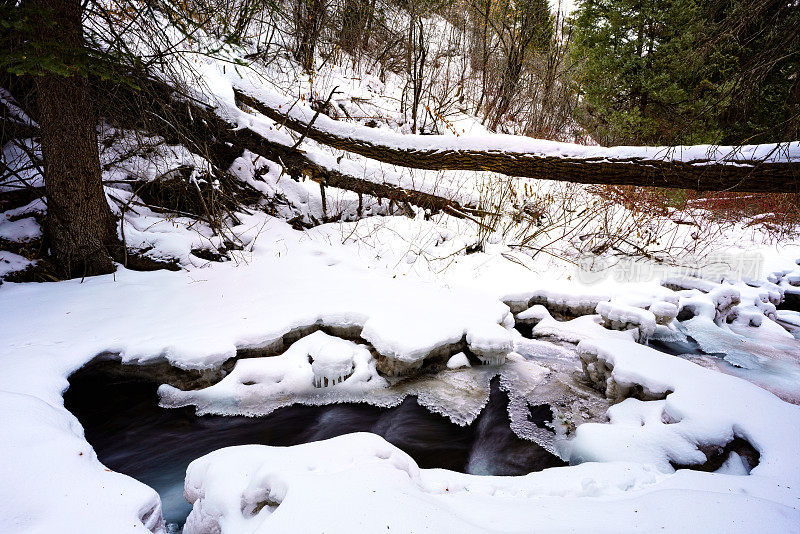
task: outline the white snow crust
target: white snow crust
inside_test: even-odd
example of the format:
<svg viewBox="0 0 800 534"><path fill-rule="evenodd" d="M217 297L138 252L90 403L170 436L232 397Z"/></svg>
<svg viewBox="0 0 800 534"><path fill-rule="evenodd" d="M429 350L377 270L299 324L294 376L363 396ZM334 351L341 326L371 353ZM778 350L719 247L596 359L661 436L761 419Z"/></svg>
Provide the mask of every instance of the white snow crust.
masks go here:
<svg viewBox="0 0 800 534"><path fill-rule="evenodd" d="M793 492L785 488L774 489L770 479L684 471L667 476L651 466L629 462L588 463L573 467L556 468L520 477L480 477L439 470L422 470L404 453L373 434L354 434L293 447L242 446L218 450L192 463L187 472L186 495L194 505L184 532L190 534L205 532L416 532L652 532L758 532L768 523L770 532L794 532L799 517L792 501Z"/></svg>

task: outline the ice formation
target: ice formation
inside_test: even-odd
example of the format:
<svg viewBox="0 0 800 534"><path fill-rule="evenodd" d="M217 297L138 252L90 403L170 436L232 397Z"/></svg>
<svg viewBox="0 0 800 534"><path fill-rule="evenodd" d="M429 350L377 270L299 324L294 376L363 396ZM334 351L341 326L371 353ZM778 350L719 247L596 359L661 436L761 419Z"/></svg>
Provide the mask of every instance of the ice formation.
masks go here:
<svg viewBox="0 0 800 534"><path fill-rule="evenodd" d="M603 320L603 326L610 329L617 330L636 330L635 339L641 343L644 343L651 337L655 330L656 324L656 318L653 312L625 304L619 303L612 301L599 303L596 310Z"/></svg>
<svg viewBox="0 0 800 534"><path fill-rule="evenodd" d="M376 371L374 358L365 346L317 331L306 336L296 342L284 353L278 356L257 358L243 358L237 361L232 371L219 382L200 391L183 391L168 385L163 385L158 390L164 406L175 406L196 403L200 412L213 411L226 413L231 410L250 415L256 414L259 406L273 404L275 408L305 397L313 398L321 394L317 391L323 388L331 390L331 395L343 395L345 399L356 398L369 389L387 387L387 382Z"/></svg>
<svg viewBox="0 0 800 534"><path fill-rule="evenodd" d="M480 413L488 400L490 379L499 375L504 388L519 408L518 413L511 413L512 424L517 424L520 436L534 441L553 452L555 435L541 433L524 426L528 397L548 379L549 369L512 352L502 366L482 365L471 367L464 352L454 355L443 370L392 383L377 372L374 358L366 347L319 332L315 332L295 342L285 353L278 356L239 359L229 374L217 383L202 389L184 391L165 384L159 388L160 404L165 407L194 406L200 414L242 415L266 415L281 407L296 403L318 405L346 402L364 402L383 407L398 406L408 395L416 396L418 403L429 410L442 415L459 425L471 424ZM327 358L328 380L326 388L324 377L317 373L312 367L321 353ZM353 372L341 381L337 380L352 362Z"/></svg>
<svg viewBox="0 0 800 534"><path fill-rule="evenodd" d="M483 365L502 365L506 360L506 356L513 349L513 345L509 331L499 324L495 325L487 324L480 328L474 328L468 333L466 338L467 344L472 353L476 355Z"/></svg>
<svg viewBox="0 0 800 534"><path fill-rule="evenodd" d="M367 349L354 347L352 343L325 335L319 332L310 336L324 337L314 345L317 340L310 341L311 345L307 350L308 361L310 361L313 375L313 382L315 387L327 387L336 385L351 377L354 373L354 366L362 367L371 364ZM367 380L374 378L374 373L369 373ZM354 363L357 357L359 363Z"/></svg>

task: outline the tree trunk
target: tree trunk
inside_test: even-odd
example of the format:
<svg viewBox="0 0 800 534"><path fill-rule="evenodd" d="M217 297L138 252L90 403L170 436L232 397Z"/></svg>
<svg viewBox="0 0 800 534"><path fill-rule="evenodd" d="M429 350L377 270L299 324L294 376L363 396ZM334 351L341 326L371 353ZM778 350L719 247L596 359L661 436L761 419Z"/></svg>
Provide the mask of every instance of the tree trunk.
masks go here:
<svg viewBox="0 0 800 534"><path fill-rule="evenodd" d="M241 128L218 115L214 110L188 100L176 101L171 87L158 80L140 81L141 91L132 91L116 101L120 104L114 108L110 121L121 128L142 130L161 137L168 143L185 143L188 136L192 146L203 147L200 152L219 168L226 169L245 149L270 161L279 162L289 176L298 179L304 176L325 186L349 190L364 195L392 200L402 206L412 205L435 212L443 211L458 217L481 215L481 211L472 206L464 205L457 200L439 194L400 187L391 183L379 183L351 174L339 169L312 161L302 150L278 144L247 128ZM166 121L155 117L169 117Z"/></svg>
<svg viewBox="0 0 800 534"><path fill-rule="evenodd" d="M517 49L517 44L514 43L506 59L506 64L503 71L500 89L498 94L497 103L493 110L493 117L490 121L488 129L496 131L503 118L509 110L512 99L515 95L522 69L522 63L524 59L524 50Z"/></svg>
<svg viewBox="0 0 800 534"><path fill-rule="evenodd" d="M731 160L713 158L687 161L669 159L669 150L663 149L664 158L650 159L640 156L620 154L571 157L493 148L488 138L486 149L460 148L448 136L427 136L423 139L410 135L408 139L419 139L419 146L398 146L390 142L383 143L381 138L366 128L350 127L346 134L339 129L327 130L324 125L331 119L322 115L312 124L287 114L284 110L274 108L235 87L234 93L239 101L285 126L303 134L307 138L340 150L352 152L385 163L411 168L434 170L490 171L514 177L526 177L589 184L642 186L714 191L776 193L800 193L800 162L795 157L787 161L755 161L736 157L735 147L725 147L731 151ZM437 146L437 140L441 140L442 146Z"/></svg>
<svg viewBox="0 0 800 534"><path fill-rule="evenodd" d="M47 209L45 231L52 259L59 274L66 277L106 274L115 271L110 253L118 244L114 218L107 203L102 186L94 105L89 92L88 80L80 74L66 76L46 72L36 77L42 152L44 163ZM42 20L40 38L45 43L61 43L68 52L62 55L79 54L83 46L80 0L32 0L43 18L48 17L52 24ZM61 57L65 62L69 64L69 57Z"/></svg>
<svg viewBox="0 0 800 534"><path fill-rule="evenodd" d="M302 66L306 73L314 73L314 59L316 48L325 14L326 7L324 0L296 0L294 7L295 31L295 44L294 57Z"/></svg>

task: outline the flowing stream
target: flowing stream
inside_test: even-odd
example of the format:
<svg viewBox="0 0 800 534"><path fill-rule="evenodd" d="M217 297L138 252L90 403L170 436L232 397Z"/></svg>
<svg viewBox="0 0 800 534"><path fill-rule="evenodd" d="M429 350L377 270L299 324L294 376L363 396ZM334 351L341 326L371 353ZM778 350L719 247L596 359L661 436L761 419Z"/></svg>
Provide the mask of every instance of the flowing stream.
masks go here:
<svg viewBox="0 0 800 534"><path fill-rule="evenodd" d="M518 438L509 427L508 398L493 379L489 402L473 424L462 427L421 407L412 396L394 408L381 408L366 404L338 404L326 406L295 405L279 409L265 417L195 415L194 408L165 409L158 406L157 389L161 382L155 373L140 372L137 367L107 361L90 363L70 376L70 386L64 396L66 407L81 421L87 438L106 467L131 476L155 489L161 495L164 517L172 532L179 531L192 507L182 496L186 468L192 460L223 447L246 444L288 446L321 440L352 432L373 432L411 455L421 468L441 468L481 475L518 475L566 464L535 443ZM754 355L736 356L704 353L695 340L688 336L685 342L649 342L653 348L751 381L791 402L800 403L796 377L800 375L800 365L794 358L776 359ZM530 408L529 420L544 429L554 416L550 406L544 404ZM789 329L800 339L800 329ZM783 341L796 346L797 340Z"/></svg>
<svg viewBox="0 0 800 534"><path fill-rule="evenodd" d="M91 364L70 376L70 386L64 397L66 406L83 425L87 439L107 467L130 476L154 488L161 496L165 520L175 532L182 526L191 508L182 495L185 470L191 461L216 449L240 444L258 444L287 446L325 439L344 434L364 431L378 434L413 457L422 468L441 468L478 474L520 475L565 463L534 443L520 439L510 430L507 410L508 398L493 381L490 402L475 422L464 428L419 406L415 398L408 398L399 406L387 409L364 404L341 404L326 406L292 406L280 409L265 417L196 416L193 408L165 409L158 406L157 381L130 373L113 372L113 366ZM540 406L531 410L530 420L537 424L544 424L553 416L548 406Z"/></svg>

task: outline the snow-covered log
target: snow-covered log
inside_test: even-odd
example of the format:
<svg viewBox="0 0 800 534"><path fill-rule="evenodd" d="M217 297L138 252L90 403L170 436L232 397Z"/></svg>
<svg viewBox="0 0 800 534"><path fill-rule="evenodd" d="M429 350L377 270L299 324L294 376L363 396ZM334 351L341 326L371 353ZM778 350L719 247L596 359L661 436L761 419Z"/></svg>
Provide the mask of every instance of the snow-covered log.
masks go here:
<svg viewBox="0 0 800 534"><path fill-rule="evenodd" d="M705 191L800 192L800 142L736 147L695 146L681 147L590 147L505 135L463 136L404 135L336 121L322 114L316 114L305 105L286 101L244 80L237 80L233 90L238 101L314 141L390 164L417 169L491 171L505 175L592 184L648 186L691 189Z"/></svg>
<svg viewBox="0 0 800 534"><path fill-rule="evenodd" d="M145 104L158 119L147 121L146 125L136 125L171 142L182 144L189 143L196 150L196 145L203 144L211 161L221 162L223 168L246 150L282 165L289 175L296 178L305 177L324 185L392 201L407 209L411 205L436 212L443 211L460 218L478 213L476 209L446 197L389 183L384 183L355 175L314 160L300 148L287 146L267 138L256 131L234 123L220 110L190 99L176 100L171 88L159 81L151 81L146 94L157 97ZM127 115L135 115L139 110L134 108ZM140 99L137 105L143 105Z"/></svg>

